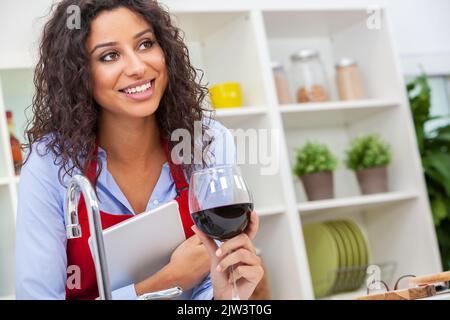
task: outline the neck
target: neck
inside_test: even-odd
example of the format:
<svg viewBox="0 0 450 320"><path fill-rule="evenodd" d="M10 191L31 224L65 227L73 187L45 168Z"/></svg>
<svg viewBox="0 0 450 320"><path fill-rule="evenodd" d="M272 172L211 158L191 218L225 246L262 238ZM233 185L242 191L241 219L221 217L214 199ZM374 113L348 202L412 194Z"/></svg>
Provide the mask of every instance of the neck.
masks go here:
<svg viewBox="0 0 450 320"><path fill-rule="evenodd" d="M130 118L125 118L105 112L101 113L99 125L99 145L107 152L108 158L118 164L128 165L129 164L146 166L156 157L160 157L162 153L159 130L155 115L140 119Z"/></svg>

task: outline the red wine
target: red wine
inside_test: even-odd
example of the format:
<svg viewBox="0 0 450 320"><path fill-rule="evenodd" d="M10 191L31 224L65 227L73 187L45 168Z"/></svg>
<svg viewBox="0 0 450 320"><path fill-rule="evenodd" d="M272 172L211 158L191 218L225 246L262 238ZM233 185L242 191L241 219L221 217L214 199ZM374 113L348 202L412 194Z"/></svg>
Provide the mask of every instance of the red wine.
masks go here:
<svg viewBox="0 0 450 320"><path fill-rule="evenodd" d="M240 204L236 204L212 208L192 213L191 215L197 227L211 238L223 241L234 237L244 231L250 219L250 214L253 210L253 203L242 203Z"/></svg>

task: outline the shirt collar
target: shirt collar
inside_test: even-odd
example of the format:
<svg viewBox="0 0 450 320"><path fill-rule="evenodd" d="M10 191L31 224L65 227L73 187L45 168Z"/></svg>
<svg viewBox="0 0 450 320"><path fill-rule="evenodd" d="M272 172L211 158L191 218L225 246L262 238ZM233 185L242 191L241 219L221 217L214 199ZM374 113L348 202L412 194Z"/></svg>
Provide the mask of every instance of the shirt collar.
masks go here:
<svg viewBox="0 0 450 320"><path fill-rule="evenodd" d="M135 214L135 212L111 174L107 168L107 152L98 145L98 154L99 160L102 164L102 170L97 182L104 186L112 196L122 203L127 208L129 212ZM163 165L161 173L153 190L147 206L147 211L157 204L165 202L168 195L174 193L170 191L174 188L174 182L170 172L170 168L167 160Z"/></svg>

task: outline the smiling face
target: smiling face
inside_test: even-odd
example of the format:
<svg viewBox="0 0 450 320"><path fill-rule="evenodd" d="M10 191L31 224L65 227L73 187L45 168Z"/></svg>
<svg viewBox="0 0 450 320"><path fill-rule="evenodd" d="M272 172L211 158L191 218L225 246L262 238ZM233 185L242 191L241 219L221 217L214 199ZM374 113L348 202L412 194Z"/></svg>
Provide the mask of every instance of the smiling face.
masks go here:
<svg viewBox="0 0 450 320"><path fill-rule="evenodd" d="M126 8L121 7L113 10L101 12L92 22L90 34L86 43L86 48L89 55L92 78L93 97L102 108L102 112L108 112L114 115L142 118L154 114L166 89L168 81L167 69L163 51L157 42L151 25L139 15Z"/></svg>

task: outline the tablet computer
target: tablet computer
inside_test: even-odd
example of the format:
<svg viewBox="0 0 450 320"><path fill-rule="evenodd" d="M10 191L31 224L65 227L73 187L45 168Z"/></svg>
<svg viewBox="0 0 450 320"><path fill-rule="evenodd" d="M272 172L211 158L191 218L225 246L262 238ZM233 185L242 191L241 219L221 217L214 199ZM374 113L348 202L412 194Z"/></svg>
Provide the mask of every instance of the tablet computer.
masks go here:
<svg viewBox="0 0 450 320"><path fill-rule="evenodd" d="M169 262L172 252L185 240L185 236L178 208L178 203L173 200L147 212L137 215L111 227L103 231L106 258L110 277L111 289L114 290L131 284L140 282L158 271ZM92 238L90 237L88 241L92 252Z"/></svg>

